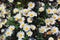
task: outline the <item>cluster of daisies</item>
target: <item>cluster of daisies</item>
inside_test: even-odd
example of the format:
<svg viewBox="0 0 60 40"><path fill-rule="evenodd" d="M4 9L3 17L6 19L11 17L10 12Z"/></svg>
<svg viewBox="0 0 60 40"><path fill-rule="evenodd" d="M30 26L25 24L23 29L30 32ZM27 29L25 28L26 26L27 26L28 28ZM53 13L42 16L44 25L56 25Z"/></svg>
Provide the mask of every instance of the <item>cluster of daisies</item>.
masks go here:
<svg viewBox="0 0 60 40"><path fill-rule="evenodd" d="M60 13L60 8L56 9L57 8L51 8L53 9L49 8L47 10L46 8L46 13L47 11L48 15L52 14L53 15L49 18L45 19L46 26L41 26L41 28L39 28L39 32L42 33L43 33L47 32L47 35L54 35L59 33L60 35L59 31L60 32L59 28L56 26L55 25L57 21L60 21L60 16L59 11ZM49 40L51 40L50 38ZM48 31L48 30L49 30L50 31Z"/></svg>
<svg viewBox="0 0 60 40"><path fill-rule="evenodd" d="M56 27L58 26L55 26L57 22L60 22L60 6L59 8L55 7L54 8L50 2L48 5L53 7L48 7L45 11L44 4L45 3L42 3L42 7L39 8L39 12L43 12L46 11L46 13L50 16L45 19L45 23L46 25L45 26L41 26L39 29L39 32L42 33L46 33L48 35L59 35L60 33L60 29L59 31L60 28ZM49 39L48 40L56 40L54 38L53 37L49 37ZM57 5L56 6L60 5L60 0L57 0ZM59 39L60 36L56 39L57 40L60 40L60 37ZM49 0L52 1L54 0Z"/></svg>
<svg viewBox="0 0 60 40"><path fill-rule="evenodd" d="M6 9L6 5L3 3L1 4L0 5L0 28L2 28L2 25L5 25L7 21L7 19L4 19L8 16L5 16L10 14L10 13L8 9Z"/></svg>
<svg viewBox="0 0 60 40"><path fill-rule="evenodd" d="M20 31L17 34L18 39L21 40L22 38L24 38L26 32L26 35L28 35L29 37L32 36L33 32L31 31L31 29L34 30L36 29L36 26L32 24L29 25L29 24L25 23L26 18L27 18L27 21L28 23L32 23L33 22L33 17L35 17L35 16L37 17L37 13L32 10L35 7L35 3L31 2L28 3L28 8L22 9L22 10L20 10L18 8L16 8L13 10L14 13L17 13L14 17L15 21L17 21L18 23L20 23L20 26L19 27L20 29L23 29L24 31ZM25 17L27 17L25 18ZM18 12L18 13L17 12Z"/></svg>
<svg viewBox="0 0 60 40"><path fill-rule="evenodd" d="M34 33L30 30L35 30L36 28L37 27L33 24L31 24L32 22L33 22L33 17L37 17L37 13L32 10L35 6L35 3L33 2L29 2L28 4L28 8L24 8L26 9L22 8L21 11L19 8L15 8L13 9L13 13L17 15L13 16L14 17L14 21L16 21L20 24L19 28L22 29L23 29L23 31L19 30L21 31L17 32L17 34L16 34L18 38L18 40L23 40L23 39L25 36L26 35L29 37L31 37L33 34ZM6 25L6 24L8 20L11 16L10 9L9 12L7 8L6 10L6 7L4 3L0 4L0 9L1 13L0 14L2 18L3 16L4 20L0 19L0 28L4 27L1 25ZM14 25L9 25L6 30L2 29L1 28L1 32L5 32L4 33L1 37L0 36L1 40L5 40L5 38L12 35L14 31L15 27ZM8 0L9 2L13 2L13 0ZM25 21L27 18L27 22L29 22L27 23L25 23ZM7 17L5 16L8 15ZM19 3L18 2L18 4L19 4ZM30 23L30 24L29 24L28 23ZM27 34L25 34L25 33L26 33Z"/></svg>
<svg viewBox="0 0 60 40"><path fill-rule="evenodd" d="M16 33L16 37L19 38L17 40L24 40L25 37L27 35L28 37L30 37L35 34L33 32L34 30L38 29L38 33L40 33L43 34L46 33L46 35L59 35L58 37L57 40L60 40L60 28L58 28L57 26L55 26L57 22L57 23L60 22L60 7L57 8L56 6L59 6L60 5L60 0L57 0L57 5L56 5L54 8L51 3L48 4L49 6L48 8L45 8L46 7L46 4L43 3L43 2L39 2L39 5L40 7L38 8L38 11L40 13L46 12L46 13L49 17L46 18L46 19L44 19L44 21L46 25L44 26L41 25L41 27L37 28L37 25L33 24L34 21L34 17L38 18L39 16L38 16L38 13L34 11L33 10L36 5L34 2L29 2L28 5L27 5L28 7L27 8L21 8L21 9L20 8L17 8L17 7L13 8L12 13L11 13L11 10L8 9L7 7L6 4L2 3L0 4L0 29L1 29L1 31L3 34L0 36L0 40L6 40L6 37L12 36L12 34L14 34L14 30L16 29L15 25L13 24L13 25L6 25L8 21L10 20L10 18L12 18L13 17L14 19L13 21L18 22L16 24L18 24L19 23L19 31ZM8 0L9 3L13 3L14 2L14 0ZM54 38L53 37L49 37L48 40L54 40ZM21 4L19 1L17 4ZM3 29L3 27L6 27L6 29ZM53 0L50 0L50 1L53 1ZM11 16L12 14L13 16ZM50 6L51 6L51 7ZM14 15L13 15L14 14ZM37 16L38 16L38 17ZM18 30L18 29L17 29ZM30 40L30 39L29 39Z"/></svg>

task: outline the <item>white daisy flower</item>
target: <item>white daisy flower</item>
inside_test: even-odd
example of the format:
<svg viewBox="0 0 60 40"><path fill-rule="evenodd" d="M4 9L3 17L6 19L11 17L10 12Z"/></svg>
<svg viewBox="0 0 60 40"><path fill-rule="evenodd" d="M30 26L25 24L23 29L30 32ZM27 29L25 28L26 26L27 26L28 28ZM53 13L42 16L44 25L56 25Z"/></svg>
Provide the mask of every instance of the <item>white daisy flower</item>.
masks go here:
<svg viewBox="0 0 60 40"><path fill-rule="evenodd" d="M37 16L37 13L36 13L32 11L28 13L28 16L31 17Z"/></svg>
<svg viewBox="0 0 60 40"><path fill-rule="evenodd" d="M46 11L48 14L52 14L53 13L51 8L47 8L49 9L46 9Z"/></svg>
<svg viewBox="0 0 60 40"><path fill-rule="evenodd" d="M11 31L13 31L15 28L15 26L11 25L7 28Z"/></svg>
<svg viewBox="0 0 60 40"><path fill-rule="evenodd" d="M23 13L23 7L20 11L19 9L19 12Z"/></svg>
<svg viewBox="0 0 60 40"><path fill-rule="evenodd" d="M27 34L28 36L32 36L33 32L32 31L28 31Z"/></svg>
<svg viewBox="0 0 60 40"><path fill-rule="evenodd" d="M45 11L44 10L44 7L40 7L39 10L41 12Z"/></svg>
<svg viewBox="0 0 60 40"><path fill-rule="evenodd" d="M0 6L0 10L3 11L1 10L5 10L6 6L3 2Z"/></svg>
<svg viewBox="0 0 60 40"><path fill-rule="evenodd" d="M3 34L4 35L0 36L0 39L5 40L6 38L7 37Z"/></svg>
<svg viewBox="0 0 60 40"><path fill-rule="evenodd" d="M31 10L28 9L22 9L22 13L24 16L28 16L28 12Z"/></svg>
<svg viewBox="0 0 60 40"><path fill-rule="evenodd" d="M50 19L49 18L45 19L46 26L47 25L51 24L50 23Z"/></svg>
<svg viewBox="0 0 60 40"><path fill-rule="evenodd" d="M17 21L20 23L24 23L25 18L23 17L22 17Z"/></svg>
<svg viewBox="0 0 60 40"><path fill-rule="evenodd" d="M60 21L60 16L58 16L58 21Z"/></svg>
<svg viewBox="0 0 60 40"><path fill-rule="evenodd" d="M57 0L57 3L60 4L60 0Z"/></svg>
<svg viewBox="0 0 60 40"><path fill-rule="evenodd" d="M13 13L15 13L19 12L19 9L18 8L14 8L13 11Z"/></svg>
<svg viewBox="0 0 60 40"><path fill-rule="evenodd" d="M31 29L34 30L36 29L36 26L35 25L31 25Z"/></svg>
<svg viewBox="0 0 60 40"><path fill-rule="evenodd" d="M23 29L23 30L27 32L28 31L30 30L30 25L26 24Z"/></svg>
<svg viewBox="0 0 60 40"><path fill-rule="evenodd" d="M14 17L16 21L20 19L21 18L21 14L18 14L14 16Z"/></svg>
<svg viewBox="0 0 60 40"><path fill-rule="evenodd" d="M8 28L5 33L6 36L11 36L12 34L12 30L11 32Z"/></svg>
<svg viewBox="0 0 60 40"><path fill-rule="evenodd" d="M53 13L52 18L54 18L54 20L58 19L58 17L55 13L54 15Z"/></svg>
<svg viewBox="0 0 60 40"><path fill-rule="evenodd" d="M46 30L52 29L50 28L53 26L47 26L46 24L45 28L46 26Z"/></svg>
<svg viewBox="0 0 60 40"><path fill-rule="evenodd" d="M23 31L21 31L17 33L17 37L20 39L24 38L24 34L25 35Z"/></svg>
<svg viewBox="0 0 60 40"><path fill-rule="evenodd" d="M52 27L51 31L53 35L54 34L57 33L59 31L57 27Z"/></svg>
<svg viewBox="0 0 60 40"><path fill-rule="evenodd" d="M46 32L47 31L45 26L41 26L41 28L39 28L39 32L42 33Z"/></svg>
<svg viewBox="0 0 60 40"><path fill-rule="evenodd" d="M7 0L11 3L13 3L14 0Z"/></svg>
<svg viewBox="0 0 60 40"><path fill-rule="evenodd" d="M53 37L49 37L48 40L54 40L54 38Z"/></svg>
<svg viewBox="0 0 60 40"><path fill-rule="evenodd" d="M27 9L22 9L22 13L24 13L24 14L29 12L31 10Z"/></svg>
<svg viewBox="0 0 60 40"><path fill-rule="evenodd" d="M28 17L28 13L23 13L24 16Z"/></svg>
<svg viewBox="0 0 60 40"><path fill-rule="evenodd" d="M27 22L30 23L32 23L33 19L29 17L28 19L27 17Z"/></svg>
<svg viewBox="0 0 60 40"><path fill-rule="evenodd" d="M7 11L5 10L3 10L1 11L2 15L7 14Z"/></svg>
<svg viewBox="0 0 60 40"><path fill-rule="evenodd" d="M50 18L50 24L53 24L51 25L55 24L56 21L52 18Z"/></svg>
<svg viewBox="0 0 60 40"><path fill-rule="evenodd" d="M21 23L19 27L22 28L25 26L25 23Z"/></svg>
<svg viewBox="0 0 60 40"><path fill-rule="evenodd" d="M55 8L52 9L52 10L55 15L57 13L57 9Z"/></svg>
<svg viewBox="0 0 60 40"><path fill-rule="evenodd" d="M57 13L60 14L60 8L58 8Z"/></svg>
<svg viewBox="0 0 60 40"><path fill-rule="evenodd" d="M33 2L29 2L28 4L28 8L34 8L35 7L35 3Z"/></svg>
<svg viewBox="0 0 60 40"><path fill-rule="evenodd" d="M7 23L7 19L4 19L2 22L3 25Z"/></svg>

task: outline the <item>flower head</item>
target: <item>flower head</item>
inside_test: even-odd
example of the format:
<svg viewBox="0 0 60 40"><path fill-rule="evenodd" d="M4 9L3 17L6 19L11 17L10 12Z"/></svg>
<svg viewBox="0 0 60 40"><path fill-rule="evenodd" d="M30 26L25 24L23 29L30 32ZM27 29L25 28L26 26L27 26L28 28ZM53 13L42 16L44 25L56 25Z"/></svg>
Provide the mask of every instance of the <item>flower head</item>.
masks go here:
<svg viewBox="0 0 60 40"><path fill-rule="evenodd" d="M33 11L32 11L28 13L28 16L31 17L38 16L36 15L38 14Z"/></svg>
<svg viewBox="0 0 60 40"><path fill-rule="evenodd" d="M32 36L33 32L32 34L32 31L28 31L27 34L28 36Z"/></svg>
<svg viewBox="0 0 60 40"><path fill-rule="evenodd" d="M21 31L17 33L17 37L21 39L24 38L24 33L25 32Z"/></svg>
<svg viewBox="0 0 60 40"><path fill-rule="evenodd" d="M12 30L11 32L8 28L5 33L6 36L11 36L12 34Z"/></svg>
<svg viewBox="0 0 60 40"><path fill-rule="evenodd" d="M29 2L28 5L29 8L34 8L35 7L35 3L33 2Z"/></svg>
<svg viewBox="0 0 60 40"><path fill-rule="evenodd" d="M57 27L52 27L51 32L53 33L51 34L55 34L59 31Z"/></svg>
<svg viewBox="0 0 60 40"><path fill-rule="evenodd" d="M53 37L49 37L49 39L47 40L54 40L54 38Z"/></svg>
<svg viewBox="0 0 60 40"><path fill-rule="evenodd" d="M41 26L41 28L39 28L39 32L42 33L46 32L47 31L45 26Z"/></svg>
<svg viewBox="0 0 60 40"><path fill-rule="evenodd" d="M30 25L26 24L23 29L23 30L27 32L28 31L30 30Z"/></svg>
<svg viewBox="0 0 60 40"><path fill-rule="evenodd" d="M11 25L7 28L11 31L13 31L15 28L15 26Z"/></svg>

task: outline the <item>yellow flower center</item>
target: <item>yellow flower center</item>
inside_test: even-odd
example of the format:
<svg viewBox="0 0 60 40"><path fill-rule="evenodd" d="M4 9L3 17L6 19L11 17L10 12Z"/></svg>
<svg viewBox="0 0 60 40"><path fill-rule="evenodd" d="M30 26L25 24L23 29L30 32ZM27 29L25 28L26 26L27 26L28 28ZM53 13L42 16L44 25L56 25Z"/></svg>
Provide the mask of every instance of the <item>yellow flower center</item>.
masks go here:
<svg viewBox="0 0 60 40"><path fill-rule="evenodd" d="M5 38L3 34L2 37L3 38Z"/></svg>
<svg viewBox="0 0 60 40"><path fill-rule="evenodd" d="M57 13L57 10L52 11L55 13Z"/></svg>
<svg viewBox="0 0 60 40"><path fill-rule="evenodd" d="M18 12L18 10L15 10L15 12Z"/></svg>
<svg viewBox="0 0 60 40"><path fill-rule="evenodd" d="M22 26L23 28L25 24L22 24Z"/></svg>
<svg viewBox="0 0 60 40"><path fill-rule="evenodd" d="M60 1L58 1L58 4L60 4Z"/></svg>
<svg viewBox="0 0 60 40"><path fill-rule="evenodd" d="M56 19L56 16L53 16L54 19Z"/></svg>
<svg viewBox="0 0 60 40"><path fill-rule="evenodd" d="M22 22L22 19L20 19L20 22Z"/></svg>
<svg viewBox="0 0 60 40"><path fill-rule="evenodd" d="M34 5L30 4L30 8L31 7Z"/></svg>
<svg viewBox="0 0 60 40"><path fill-rule="evenodd" d="M60 18L57 19L60 20Z"/></svg>
<svg viewBox="0 0 60 40"><path fill-rule="evenodd" d="M15 18L16 22L18 19L19 18Z"/></svg>
<svg viewBox="0 0 60 40"><path fill-rule="evenodd" d="M28 27L26 27L25 30L28 30Z"/></svg>
<svg viewBox="0 0 60 40"><path fill-rule="evenodd" d="M50 13L51 11L52 10L48 9L47 12Z"/></svg>
<svg viewBox="0 0 60 40"><path fill-rule="evenodd" d="M10 28L10 30L14 30L14 28Z"/></svg>
<svg viewBox="0 0 60 40"><path fill-rule="evenodd" d="M21 34L18 36L22 37L24 35Z"/></svg>
<svg viewBox="0 0 60 40"><path fill-rule="evenodd" d="M44 32L44 29L39 30L42 32Z"/></svg>
<svg viewBox="0 0 60 40"><path fill-rule="evenodd" d="M56 29L54 28L53 32L56 32Z"/></svg>
<svg viewBox="0 0 60 40"><path fill-rule="evenodd" d="M46 20L46 23L49 23L49 20Z"/></svg>
<svg viewBox="0 0 60 40"><path fill-rule="evenodd" d="M10 33L11 32L7 32L8 36Z"/></svg>
<svg viewBox="0 0 60 40"><path fill-rule="evenodd" d="M31 18L33 15L34 14L30 14Z"/></svg>
<svg viewBox="0 0 60 40"><path fill-rule="evenodd" d="M53 23L53 20L50 20L51 23Z"/></svg>
<svg viewBox="0 0 60 40"><path fill-rule="evenodd" d="M28 34L31 34L29 31Z"/></svg>

